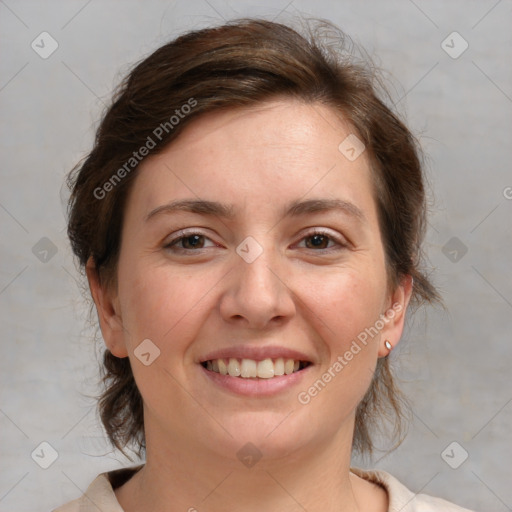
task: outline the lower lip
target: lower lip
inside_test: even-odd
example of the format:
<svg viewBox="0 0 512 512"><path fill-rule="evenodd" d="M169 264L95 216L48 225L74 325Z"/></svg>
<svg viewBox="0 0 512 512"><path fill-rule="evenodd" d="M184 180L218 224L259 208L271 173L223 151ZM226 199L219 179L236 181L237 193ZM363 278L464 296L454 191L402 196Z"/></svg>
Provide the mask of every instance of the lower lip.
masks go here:
<svg viewBox="0 0 512 512"><path fill-rule="evenodd" d="M268 379L232 377L208 370L201 365L198 365L201 369L210 380L215 384L237 395L250 396L272 396L291 388L301 382L305 374L309 372L313 365L309 365L301 370L288 375L273 377Z"/></svg>

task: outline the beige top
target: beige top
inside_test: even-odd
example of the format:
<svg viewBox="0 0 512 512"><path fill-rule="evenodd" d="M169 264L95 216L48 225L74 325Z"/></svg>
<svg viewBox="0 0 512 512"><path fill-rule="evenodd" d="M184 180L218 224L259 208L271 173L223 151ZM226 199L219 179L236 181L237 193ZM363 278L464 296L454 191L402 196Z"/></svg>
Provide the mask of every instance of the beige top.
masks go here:
<svg viewBox="0 0 512 512"><path fill-rule="evenodd" d="M351 468L352 472L358 476L383 487L387 491L389 499L389 507L388 512L475 512L450 503L442 499L433 497L423 494L415 494L388 473L380 470L367 471L356 468ZM142 465L131 468L126 468L100 474L90 485L82 497L58 508L51 512L99 512L124 512L115 496L114 489L124 484Z"/></svg>

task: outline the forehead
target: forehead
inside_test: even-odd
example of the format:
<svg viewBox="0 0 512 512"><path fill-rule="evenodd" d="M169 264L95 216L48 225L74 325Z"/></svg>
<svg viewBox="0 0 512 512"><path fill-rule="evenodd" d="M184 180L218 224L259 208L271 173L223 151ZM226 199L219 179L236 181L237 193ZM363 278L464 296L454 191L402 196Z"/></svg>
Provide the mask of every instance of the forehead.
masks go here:
<svg viewBox="0 0 512 512"><path fill-rule="evenodd" d="M338 148L340 137L353 131L346 120L331 108L318 103L311 104L290 98L265 102L248 108L242 108L225 111L216 111L205 114L187 126L181 135L173 144L175 149L196 151L207 150L210 154L235 153L253 154L255 158L272 157L272 151L279 152L280 156L287 154L290 158L300 155L307 157L314 151L338 156ZM262 148L265 152L261 153Z"/></svg>
<svg viewBox="0 0 512 512"><path fill-rule="evenodd" d="M140 165L133 198L146 212L171 199L193 197L233 203L240 201L247 203L265 198L265 208L270 209L274 205L290 202L307 195L327 197L338 197L365 205L372 197L367 157L364 152L354 160L350 160L340 149L340 144L348 137L354 136L354 131L346 121L332 109L322 104L308 104L292 99L271 101L254 107L205 114L189 124L175 141L160 153L147 159Z"/></svg>

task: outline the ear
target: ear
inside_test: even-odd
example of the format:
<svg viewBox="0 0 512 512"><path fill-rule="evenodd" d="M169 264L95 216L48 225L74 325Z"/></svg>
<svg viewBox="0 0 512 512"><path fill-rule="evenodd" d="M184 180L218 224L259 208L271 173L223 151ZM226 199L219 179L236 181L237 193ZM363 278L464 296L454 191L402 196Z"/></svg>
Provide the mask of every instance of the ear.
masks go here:
<svg viewBox="0 0 512 512"><path fill-rule="evenodd" d="M381 331L379 346L378 357L386 357L392 349L399 343L404 327L406 312L410 300L412 295L413 285L413 277L407 274L396 288L391 296L388 308L381 316L384 326ZM384 344L387 340L391 345L391 349Z"/></svg>
<svg viewBox="0 0 512 512"><path fill-rule="evenodd" d="M101 283L93 258L90 257L86 266L86 272L91 293L95 304L102 333L106 345L114 356L121 358L127 357L128 354L125 343L123 326L121 317L119 313L119 306L117 301L110 290L107 290L105 286Z"/></svg>

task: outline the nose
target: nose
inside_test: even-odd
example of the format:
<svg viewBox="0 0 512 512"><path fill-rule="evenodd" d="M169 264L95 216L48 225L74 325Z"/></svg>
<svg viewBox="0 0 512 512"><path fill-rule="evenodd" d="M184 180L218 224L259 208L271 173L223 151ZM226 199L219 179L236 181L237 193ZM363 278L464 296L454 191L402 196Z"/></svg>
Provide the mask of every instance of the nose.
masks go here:
<svg viewBox="0 0 512 512"><path fill-rule="evenodd" d="M234 323L249 329L264 329L272 326L284 323L294 316L296 310L293 295L290 284L286 282L289 278L289 273L285 272L283 266L277 264L278 257L272 255L270 249L265 249L257 259L249 263L236 254L233 258L237 258L234 269L226 276L225 287L220 302L220 312L224 320L229 323Z"/></svg>

